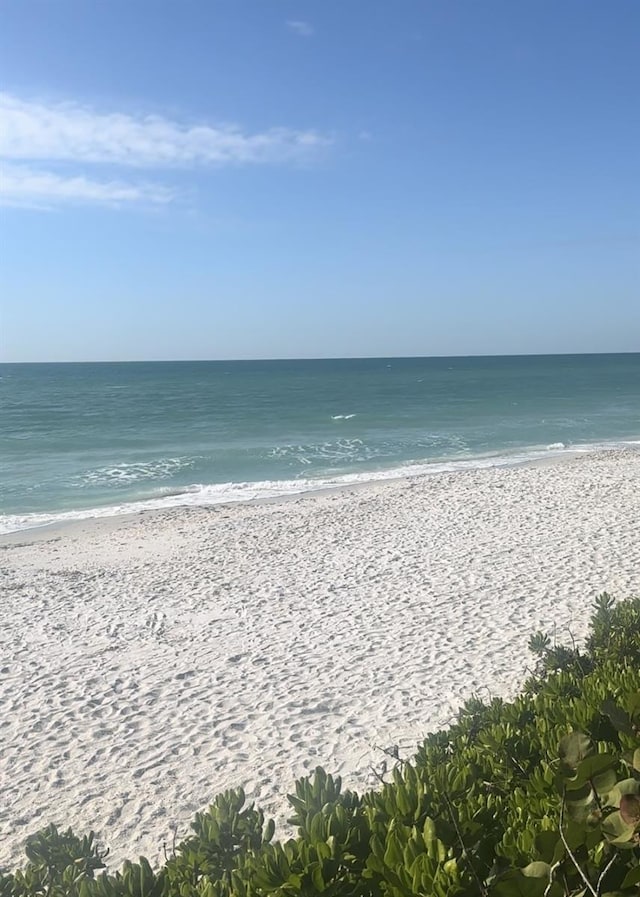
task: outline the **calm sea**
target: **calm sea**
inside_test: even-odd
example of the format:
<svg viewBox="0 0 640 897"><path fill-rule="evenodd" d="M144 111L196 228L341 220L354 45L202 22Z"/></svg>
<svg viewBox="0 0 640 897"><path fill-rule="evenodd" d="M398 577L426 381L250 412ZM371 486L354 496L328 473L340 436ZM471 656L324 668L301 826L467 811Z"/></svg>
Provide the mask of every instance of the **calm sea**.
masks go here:
<svg viewBox="0 0 640 897"><path fill-rule="evenodd" d="M62 519L119 513L140 508L246 500L404 474L516 463L533 457L640 440L640 354L615 355L311 360L302 361L43 364L0 364L0 531L9 531Z"/></svg>

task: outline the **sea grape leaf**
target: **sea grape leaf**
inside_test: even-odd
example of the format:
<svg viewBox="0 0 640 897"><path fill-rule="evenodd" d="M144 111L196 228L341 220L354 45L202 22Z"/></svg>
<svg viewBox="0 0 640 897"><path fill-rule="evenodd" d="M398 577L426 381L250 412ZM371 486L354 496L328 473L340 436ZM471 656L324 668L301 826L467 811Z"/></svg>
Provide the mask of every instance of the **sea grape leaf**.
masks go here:
<svg viewBox="0 0 640 897"><path fill-rule="evenodd" d="M577 823L585 823L589 818L597 807L596 801L592 794L590 802L585 805L581 803L574 804L568 802L566 808L569 819Z"/></svg>
<svg viewBox="0 0 640 897"><path fill-rule="evenodd" d="M634 826L627 823L622 817L620 812L614 812L605 819L602 824L602 831L609 842L615 845L623 845L629 843L634 833Z"/></svg>
<svg viewBox="0 0 640 897"><path fill-rule="evenodd" d="M592 778L591 783L595 791L600 795L608 794L615 788L617 781L617 777L614 769L609 769Z"/></svg>
<svg viewBox="0 0 640 897"><path fill-rule="evenodd" d="M587 805L592 801L593 795L593 790L589 782L585 782L574 788L568 782L567 786L566 799L567 804L580 805Z"/></svg>
<svg viewBox="0 0 640 897"><path fill-rule="evenodd" d="M614 769L617 764L617 760L612 754L594 754L584 759L578 764L576 772L576 780L579 782L585 782L606 771ZM567 782L567 788L571 787Z"/></svg>
<svg viewBox="0 0 640 897"><path fill-rule="evenodd" d="M568 767L575 770L582 761L594 753L594 747L592 741L586 734L579 732L572 732L561 739L559 746L559 755L562 762Z"/></svg>
<svg viewBox="0 0 640 897"><path fill-rule="evenodd" d="M631 734L632 730L628 714L621 708L617 705L613 699L609 698L603 702L601 710L603 714L609 718L614 727L618 732L622 732L626 734Z"/></svg>
<svg viewBox="0 0 640 897"><path fill-rule="evenodd" d="M634 868L630 870L624 879L621 886L623 889L632 887L634 885L640 883L640 864Z"/></svg>
<svg viewBox="0 0 640 897"><path fill-rule="evenodd" d="M622 796L626 794L640 794L640 781L632 778L628 778L617 782L615 787L609 792L607 799L608 804L612 806L619 806Z"/></svg>
<svg viewBox="0 0 640 897"><path fill-rule="evenodd" d="M640 797L633 794L625 794L621 796L620 805L620 815L624 822L635 827L640 821Z"/></svg>
<svg viewBox="0 0 640 897"><path fill-rule="evenodd" d="M553 863L555 850L558 843L562 844L557 831L549 831L545 830L538 833L535 839L535 845L538 851L544 858L548 862Z"/></svg>
<svg viewBox="0 0 640 897"><path fill-rule="evenodd" d="M536 861L531 863L522 869L522 873L525 877L536 878L544 878L548 881L551 869L551 866L547 863L540 861Z"/></svg>
<svg viewBox="0 0 640 897"><path fill-rule="evenodd" d="M587 836L583 822L585 820L574 821L570 818L565 820L564 833L566 842L571 850L575 850L584 845Z"/></svg>
<svg viewBox="0 0 640 897"><path fill-rule="evenodd" d="M491 897L543 897L548 879L528 877L524 875L522 871L518 870L508 870L501 878L491 889Z"/></svg>

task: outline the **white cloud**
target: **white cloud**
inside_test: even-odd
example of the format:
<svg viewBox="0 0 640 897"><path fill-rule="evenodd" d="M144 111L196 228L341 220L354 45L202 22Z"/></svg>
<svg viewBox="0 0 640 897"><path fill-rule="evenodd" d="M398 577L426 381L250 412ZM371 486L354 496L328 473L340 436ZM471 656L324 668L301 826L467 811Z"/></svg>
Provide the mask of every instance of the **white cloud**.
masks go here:
<svg viewBox="0 0 640 897"><path fill-rule="evenodd" d="M130 184L115 180L105 181L92 180L84 176L66 176L51 172L34 170L26 166L4 164L0 170L0 205L16 207L49 209L55 206L73 204L96 204L116 208L129 205L162 205L172 201L175 192L161 185L147 184Z"/></svg>
<svg viewBox="0 0 640 897"><path fill-rule="evenodd" d="M303 37L308 37L314 34L314 28L307 22L299 20L288 20L286 23L287 27L294 32Z"/></svg>
<svg viewBox="0 0 640 897"><path fill-rule="evenodd" d="M133 115L120 112L103 113L75 102L49 103L24 100L11 94L0 92L0 158L4 163L0 170L0 200L3 204L46 208L67 203L90 203L115 207L167 204L178 194L166 186L146 182L130 183L104 173L104 168L163 169L178 169L301 162L331 144L331 139L310 130L274 128L252 133L234 125L186 124L157 115ZM98 178L88 173L93 166L101 166Z"/></svg>
<svg viewBox="0 0 640 897"><path fill-rule="evenodd" d="M69 161L87 163L104 163L144 168L160 168L291 162L305 158L312 152L328 145L331 141L313 131L276 128L250 134L234 125L186 125L155 115L136 117L121 113L99 113L75 103L48 104L25 101L6 93L0 93L0 158L19 160Z"/></svg>

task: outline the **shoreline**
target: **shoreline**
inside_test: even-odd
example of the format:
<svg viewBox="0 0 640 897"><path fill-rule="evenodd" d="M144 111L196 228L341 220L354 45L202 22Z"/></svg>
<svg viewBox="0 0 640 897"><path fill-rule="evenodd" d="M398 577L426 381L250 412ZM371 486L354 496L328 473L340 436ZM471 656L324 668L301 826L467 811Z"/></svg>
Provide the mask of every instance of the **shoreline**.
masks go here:
<svg viewBox="0 0 640 897"><path fill-rule="evenodd" d="M640 545L635 531L640 512L640 451L611 450L543 463L407 477L253 503L160 509L119 517L78 520L37 532L28 529L0 537L0 587L9 599L0 606L0 702L5 709L1 749L6 771L5 811L0 820L0 867L21 864L24 838L50 822L82 834L92 829L110 852L109 869L142 852L154 865L162 856L162 843L185 837L192 817L224 789L239 786L278 823L277 836L286 835L286 792L317 765L343 777L345 788L363 790L375 784L371 771L384 757L380 749L396 743L406 758L428 732L446 726L470 695L513 697L527 673L527 638L537 629L584 638L594 596L605 589L621 599L640 592Z"/></svg>
<svg viewBox="0 0 640 897"><path fill-rule="evenodd" d="M111 532L118 521L123 523L132 518L169 512L216 508L225 509L242 506L286 503L349 491L359 491L407 480L436 477L451 474L461 475L474 472L565 464L579 458L590 457L617 452L640 453L640 441L613 442L611 446L591 449L580 448L541 452L539 457L531 457L510 461L506 460L484 466L462 466L449 470L436 469L417 473L395 474L324 486L268 496L217 502L179 503L157 507L142 507L125 511L126 506L107 506L103 509L89 509L86 516L54 521L0 533L0 551L5 545L30 544L82 531L89 525L103 526L106 532ZM113 507L124 508L113 513L92 514L90 510L99 511L109 510ZM455 465L468 463L452 461L443 463ZM144 499L130 504L144 505Z"/></svg>

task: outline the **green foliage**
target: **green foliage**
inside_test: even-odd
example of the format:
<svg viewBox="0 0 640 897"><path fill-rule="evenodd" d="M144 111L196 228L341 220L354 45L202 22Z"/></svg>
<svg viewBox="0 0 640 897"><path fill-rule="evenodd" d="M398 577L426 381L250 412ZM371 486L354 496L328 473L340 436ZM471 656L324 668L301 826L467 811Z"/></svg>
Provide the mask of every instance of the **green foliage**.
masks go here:
<svg viewBox="0 0 640 897"><path fill-rule="evenodd" d="M202 881L216 882L220 885L231 885L233 871L238 867L238 858L257 852L270 841L274 833L274 824L272 820L265 824L263 812L254 808L253 804L246 806L245 794L242 789L228 791L218 796L206 812L197 814L191 826L195 834L181 843L175 855L167 861L166 872L169 889L172 893L192 893L192 889Z"/></svg>
<svg viewBox="0 0 640 897"><path fill-rule="evenodd" d="M609 594L603 593L596 601L594 606L595 612L591 620L591 632L586 644L587 655L593 657L595 662L601 663L607 660L616 660L625 661L636 668L640 667L640 598L631 599L617 604Z"/></svg>
<svg viewBox="0 0 640 897"><path fill-rule="evenodd" d="M512 702L469 700L454 725L425 739L412 763L400 761L386 784L362 795L342 790L340 779L318 768L311 777L298 781L288 798L298 837L273 843L274 825L237 790L220 794L206 812L198 814L187 837L157 872L142 858L112 875L96 873L105 866L92 836L79 840L70 831L61 834L52 826L27 840L27 867L17 873L0 875L0 897L292 897L323 894L329 897L558 897L624 897L640 893L640 600L616 604L605 594L597 600L586 650L556 645L542 632L529 640L538 664L522 695Z"/></svg>
<svg viewBox="0 0 640 897"><path fill-rule="evenodd" d="M96 870L105 868L104 860L108 852L100 852L94 842L94 832L82 838L76 837L70 829L61 834L53 824L26 839L25 852L29 862L24 871L19 871L13 876L0 874L0 897L21 897L29 895L51 895L51 897L80 894L83 883L92 880Z"/></svg>

